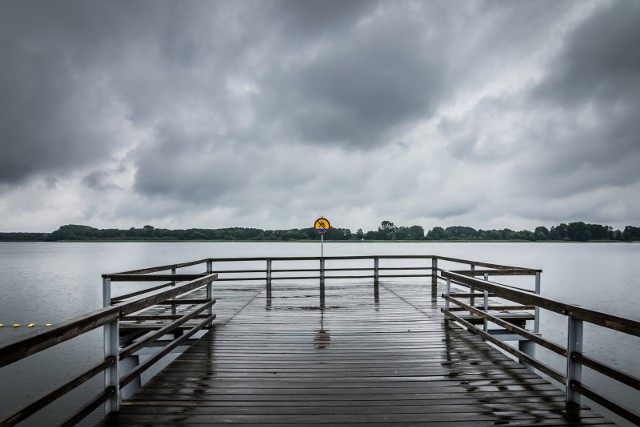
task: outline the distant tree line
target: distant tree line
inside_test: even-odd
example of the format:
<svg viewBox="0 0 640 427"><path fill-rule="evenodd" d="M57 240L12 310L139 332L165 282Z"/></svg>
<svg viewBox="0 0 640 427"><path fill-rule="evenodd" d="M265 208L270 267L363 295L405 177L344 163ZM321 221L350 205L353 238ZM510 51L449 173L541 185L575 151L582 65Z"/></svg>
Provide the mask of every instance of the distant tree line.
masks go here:
<svg viewBox="0 0 640 427"><path fill-rule="evenodd" d="M408 226L398 226L386 220L375 230L364 232L359 228L355 234L345 228L334 228L325 236L326 240L344 241L353 240L375 240L388 241L393 240L416 241L422 240L433 241L573 241L577 242L596 241L640 241L640 227L627 226L621 231L608 226L579 222L563 223L549 229L540 225L533 231L525 230L515 231L507 228L500 230L486 230L463 226L453 226L445 228L437 226L425 233L424 228L418 225ZM172 241L181 240L250 241L290 241L319 240L320 238L312 227L299 229L279 230L263 230L255 228L236 227L216 229L206 229L196 228L181 230L172 230L146 225L142 228L118 229L99 229L84 225L66 225L51 233L0 233L0 241L45 241L146 240Z"/></svg>
<svg viewBox="0 0 640 427"><path fill-rule="evenodd" d="M44 241L49 235L49 233L38 233L16 232L5 232L0 234L0 241Z"/></svg>

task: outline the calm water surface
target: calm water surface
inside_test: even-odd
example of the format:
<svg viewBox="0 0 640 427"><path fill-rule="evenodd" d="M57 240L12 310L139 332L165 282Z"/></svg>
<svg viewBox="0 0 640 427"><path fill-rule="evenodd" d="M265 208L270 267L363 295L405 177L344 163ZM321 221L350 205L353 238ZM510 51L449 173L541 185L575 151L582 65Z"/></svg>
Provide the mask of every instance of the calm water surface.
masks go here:
<svg viewBox="0 0 640 427"><path fill-rule="evenodd" d="M170 264L210 257L319 256L319 245L314 243L270 243L266 242L212 243L0 243L0 324L55 324L101 307L101 274L157 265ZM637 302L640 297L640 282L637 265L640 260L640 244L601 243L375 243L354 242L350 243L325 243L324 256L391 254L431 254L543 269L542 280L542 295L629 318L640 320ZM102 357L102 333L96 332L71 341L60 350L50 351L0 370L0 418L62 380L68 372L78 372L93 365ZM637 360L640 353L640 341L606 333L598 328L585 327L585 352L607 361L615 367L640 375ZM542 335L564 344L566 319L544 313L542 320ZM24 425L41 425L73 405L71 401L77 396L71 395L68 402L61 402ZM0 341L31 331L23 327L16 329L6 326L0 329ZM625 397L626 393L614 384L602 380L602 390L608 394ZM550 356L540 355L560 369L563 363ZM97 389L103 379L99 378L87 387ZM86 424L99 420L100 415L95 415Z"/></svg>

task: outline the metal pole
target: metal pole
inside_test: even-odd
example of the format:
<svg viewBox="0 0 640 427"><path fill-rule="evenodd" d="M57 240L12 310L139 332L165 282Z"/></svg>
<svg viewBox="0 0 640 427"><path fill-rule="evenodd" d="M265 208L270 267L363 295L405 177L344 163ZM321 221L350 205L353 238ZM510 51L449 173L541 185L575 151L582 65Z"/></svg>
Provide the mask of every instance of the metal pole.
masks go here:
<svg viewBox="0 0 640 427"><path fill-rule="evenodd" d="M323 248L324 234L321 234L321 257L324 257L323 252Z"/></svg>
<svg viewBox="0 0 640 427"><path fill-rule="evenodd" d="M324 258L321 258L320 261L320 307L324 309L325 303L325 262Z"/></svg>
<svg viewBox="0 0 640 427"><path fill-rule="evenodd" d="M475 289L472 287L470 287L469 290L471 295L470 298L470 306L475 307L475 295L474 297ZM474 272L473 271L475 270L475 266L476 265L472 264L470 266L470 271ZM473 274L471 277L475 278L475 276Z"/></svg>
<svg viewBox="0 0 640 427"><path fill-rule="evenodd" d="M572 389L571 384L573 382L581 382L582 366L581 364L574 361L573 356L574 353L582 353L583 329L583 322L570 316L568 318L568 332L567 355L566 391L566 404L569 406L580 405L580 394Z"/></svg>
<svg viewBox="0 0 640 427"><path fill-rule="evenodd" d="M114 387L115 390L113 395L105 403L105 414L119 410L121 399L119 380L119 319L117 319L112 322L105 325L104 328L104 350L105 358L109 356L113 356L115 360L113 365L105 370L105 388L110 387Z"/></svg>
<svg viewBox="0 0 640 427"><path fill-rule="evenodd" d="M107 307L111 305L111 280L108 278L103 278L103 307Z"/></svg>
<svg viewBox="0 0 640 427"><path fill-rule="evenodd" d="M534 333L538 334L540 331L540 308L536 306L535 308L534 321ZM540 295L541 289L541 276L540 272L536 272L535 279L535 293L536 295Z"/></svg>
<svg viewBox="0 0 640 427"><path fill-rule="evenodd" d="M450 295L451 279L449 278L447 278L446 283L446 289L445 293L448 298ZM447 299L445 299L444 306L445 310L448 311L449 309L449 300Z"/></svg>
<svg viewBox="0 0 640 427"><path fill-rule="evenodd" d="M374 257L374 285L378 285L379 281L379 259L378 257Z"/></svg>
<svg viewBox="0 0 640 427"><path fill-rule="evenodd" d="M431 279L432 291L432 297L437 297L437 293L438 265L437 258L433 256L432 260L431 275L432 275Z"/></svg>
<svg viewBox="0 0 640 427"><path fill-rule="evenodd" d="M207 285L207 299L212 301L213 297L213 281L210 281ZM212 266L212 262L211 260L207 260L206 266L206 270L207 274L211 274L213 271ZM207 314L212 315L213 313L213 306L210 306L207 310Z"/></svg>
<svg viewBox="0 0 640 427"><path fill-rule="evenodd" d="M267 272L267 298L270 299L272 298L272 261L271 259L267 259L267 266L266 264Z"/></svg>
<svg viewBox="0 0 640 427"><path fill-rule="evenodd" d="M178 305L175 304L171 305L171 313L172 315L176 315L177 313L177 306ZM176 268L172 268L171 270L171 274L174 275L176 274ZM176 285L176 281L172 281L172 286L174 286Z"/></svg>
<svg viewBox="0 0 640 427"><path fill-rule="evenodd" d="M488 295L488 290L485 289L483 292L484 300L484 313L488 313L489 302ZM483 321L483 331L486 332L488 331L488 320L485 318ZM489 277L488 273L484 273L484 281L488 281Z"/></svg>

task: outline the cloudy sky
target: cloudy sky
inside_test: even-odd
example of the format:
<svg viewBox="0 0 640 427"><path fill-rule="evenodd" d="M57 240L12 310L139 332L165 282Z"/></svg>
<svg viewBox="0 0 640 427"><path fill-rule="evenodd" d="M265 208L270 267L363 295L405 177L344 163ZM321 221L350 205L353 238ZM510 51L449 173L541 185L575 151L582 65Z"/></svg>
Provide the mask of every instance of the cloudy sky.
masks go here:
<svg viewBox="0 0 640 427"><path fill-rule="evenodd" d="M401 225L531 229L571 221L595 222L620 228L640 223L640 1L403 1L280 1L260 0L200 1L52 1L2 0L0 10L0 231L51 231L66 223L85 224L101 228L151 225L170 228L245 226L282 229L312 226L315 217L325 215L338 227L374 229L385 219Z"/></svg>

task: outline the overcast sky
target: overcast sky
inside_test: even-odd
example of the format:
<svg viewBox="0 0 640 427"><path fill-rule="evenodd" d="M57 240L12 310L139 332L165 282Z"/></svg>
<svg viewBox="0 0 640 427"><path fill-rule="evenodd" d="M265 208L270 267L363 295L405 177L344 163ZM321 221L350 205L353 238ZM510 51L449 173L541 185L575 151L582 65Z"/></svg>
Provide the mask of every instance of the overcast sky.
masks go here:
<svg viewBox="0 0 640 427"><path fill-rule="evenodd" d="M52 1L2 0L0 10L0 231L52 231L65 224L86 224L101 228L151 225L172 228L240 226L277 229L309 227L322 214L337 227L375 229L383 219L406 225L528 229L577 220L621 227L640 224L640 1L365 1L243 0L221 1Z"/></svg>

